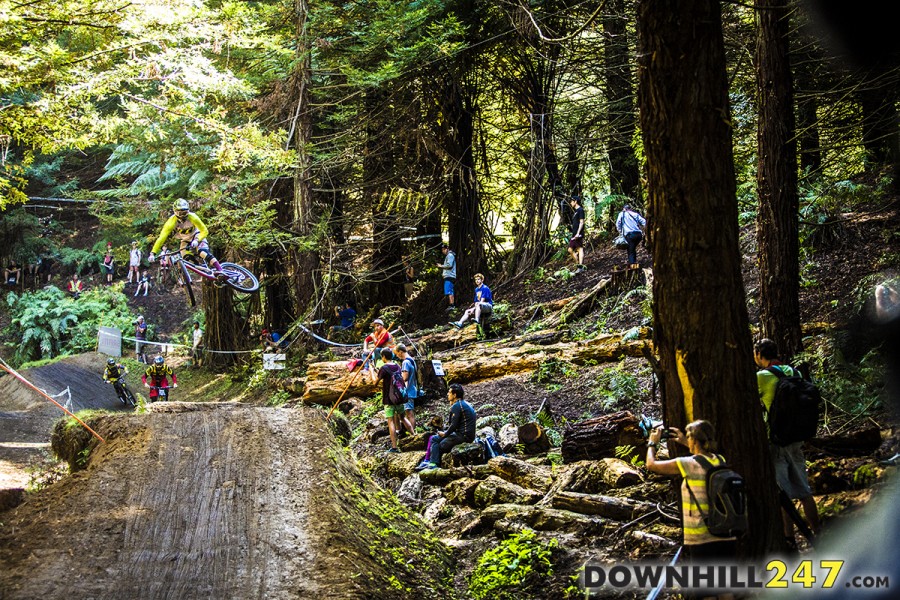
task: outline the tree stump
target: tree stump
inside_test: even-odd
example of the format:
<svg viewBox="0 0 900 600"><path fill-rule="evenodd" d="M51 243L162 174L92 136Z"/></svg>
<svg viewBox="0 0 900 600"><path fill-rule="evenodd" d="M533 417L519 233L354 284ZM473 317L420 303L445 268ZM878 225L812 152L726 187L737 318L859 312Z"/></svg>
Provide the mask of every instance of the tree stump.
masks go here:
<svg viewBox="0 0 900 600"><path fill-rule="evenodd" d="M452 466L475 465L483 464L485 460L482 446L477 443L473 442L460 444L454 447L450 453L450 459Z"/></svg>
<svg viewBox="0 0 900 600"><path fill-rule="evenodd" d="M540 424L536 422L531 422L521 426L517 430L518 439L520 444L524 445L526 454L538 454L546 451L550 449L551 445L550 441Z"/></svg>
<svg viewBox="0 0 900 600"><path fill-rule="evenodd" d="M626 446L641 446L645 441L638 427L638 418L629 411L620 411L570 425L564 432L561 451L564 462L574 462L580 460L593 460L615 456L617 447Z"/></svg>

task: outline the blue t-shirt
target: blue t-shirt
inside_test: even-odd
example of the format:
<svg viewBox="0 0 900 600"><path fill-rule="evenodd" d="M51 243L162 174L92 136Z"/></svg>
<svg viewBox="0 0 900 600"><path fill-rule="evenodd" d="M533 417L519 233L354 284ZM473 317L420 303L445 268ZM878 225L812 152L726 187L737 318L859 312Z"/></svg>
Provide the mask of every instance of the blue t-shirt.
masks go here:
<svg viewBox="0 0 900 600"><path fill-rule="evenodd" d="M338 315L341 320L341 327L345 328L349 328L354 324L355 318L357 314L355 310L349 307L339 311Z"/></svg>
<svg viewBox="0 0 900 600"><path fill-rule="evenodd" d="M407 385L406 389L408 398L411 399L417 398L419 394L417 378L417 369L415 361L411 357L407 357L403 361L401 368L402 372L408 372L409 376L407 381Z"/></svg>
<svg viewBox="0 0 900 600"><path fill-rule="evenodd" d="M492 305L493 301L492 294L491 290L486 285L482 283L475 290L474 296L475 302L487 303Z"/></svg>

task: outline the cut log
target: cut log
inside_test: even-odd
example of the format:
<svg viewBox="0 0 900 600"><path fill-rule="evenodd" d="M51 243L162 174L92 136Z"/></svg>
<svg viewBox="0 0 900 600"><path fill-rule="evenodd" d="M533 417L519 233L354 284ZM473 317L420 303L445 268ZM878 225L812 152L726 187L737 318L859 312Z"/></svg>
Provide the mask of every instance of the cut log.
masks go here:
<svg viewBox="0 0 900 600"><path fill-rule="evenodd" d="M569 425L564 432L561 451L564 462L571 462L588 459L597 459L615 456L617 446L640 446L645 442L638 428L638 418L629 411L620 411Z"/></svg>
<svg viewBox="0 0 900 600"><path fill-rule="evenodd" d="M598 460L594 465L596 471L605 484L611 488L623 488L638 484L643 481L643 477L640 471L625 461L615 458L606 458Z"/></svg>
<svg viewBox="0 0 900 600"><path fill-rule="evenodd" d="M541 493L506 481L496 476L492 475L476 486L473 496L474 506L480 508L495 504L505 503L520 504L533 504L539 501L542 497Z"/></svg>
<svg viewBox="0 0 900 600"><path fill-rule="evenodd" d="M540 424L536 422L531 422L518 427L517 432L519 444L523 445L526 454L538 454L546 451L550 449L551 445L550 441Z"/></svg>
<svg viewBox="0 0 900 600"><path fill-rule="evenodd" d="M504 456L492 458L488 464L496 475L505 480L520 486L544 493L548 491L553 481L552 470L548 467L535 466L520 460Z"/></svg>
<svg viewBox="0 0 900 600"><path fill-rule="evenodd" d="M487 507L481 514L481 521L492 526L500 522L500 530L504 529L504 524L510 524L521 523L540 531L565 531L586 534L602 534L606 528L606 521L600 517L585 515L569 511L529 505L505 504L497 504Z"/></svg>
<svg viewBox="0 0 900 600"><path fill-rule="evenodd" d="M629 499L595 494L586 494L575 492L561 492L552 497L551 506L554 508L576 512L581 514L596 515L619 521L629 521L637 517L655 510L654 504Z"/></svg>
<svg viewBox="0 0 900 600"><path fill-rule="evenodd" d="M641 357L649 343L646 339L624 342L621 335L604 335L591 340L572 342L561 342L545 345L523 343L516 339L509 340L505 345L496 344L488 346L479 344L444 354L438 354L434 357L441 359L447 380L464 384L480 380L496 378L537 369L543 363L552 358L562 357L575 364L583 364L618 360L626 356ZM346 396L370 397L381 389L362 375L354 377L355 373L348 372L344 361L334 361L309 364L302 399L304 403L331 406L347 388ZM426 388L440 387L441 395L447 393L443 379L435 376L430 361L422 359L420 366ZM642 330L641 337L646 338L648 331Z"/></svg>
<svg viewBox="0 0 900 600"><path fill-rule="evenodd" d="M450 504L465 505L472 506L474 503L474 495L475 489L482 481L470 478L463 478L450 482L444 489L444 495Z"/></svg>
<svg viewBox="0 0 900 600"><path fill-rule="evenodd" d="M398 441L398 446L402 452L417 451L425 451L427 448L427 443L432 434L429 432L427 433L416 434L415 436L407 436L401 437Z"/></svg>

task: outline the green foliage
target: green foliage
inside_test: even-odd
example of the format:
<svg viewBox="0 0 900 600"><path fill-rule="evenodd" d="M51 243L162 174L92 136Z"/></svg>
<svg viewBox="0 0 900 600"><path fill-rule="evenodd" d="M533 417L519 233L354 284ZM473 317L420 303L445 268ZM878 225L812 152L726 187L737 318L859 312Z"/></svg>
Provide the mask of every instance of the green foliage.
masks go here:
<svg viewBox="0 0 900 600"><path fill-rule="evenodd" d="M534 531L526 530L520 533L514 534L502 541L498 545L482 554L469 581L469 593L474 600L522 600L545 597L546 591L543 586L553 573L551 558L559 543L555 539L545 542L540 541Z"/></svg>
<svg viewBox="0 0 900 600"><path fill-rule="evenodd" d="M876 465L872 463L866 463L857 468L854 472L852 477L854 485L859 488L866 487L872 484L877 480L878 474L878 469Z"/></svg>
<svg viewBox="0 0 900 600"><path fill-rule="evenodd" d="M641 392L637 376L625 370L625 364L623 360L616 366L606 368L597 379L594 395L601 403L603 410L610 410L626 408L636 408L640 406L641 400L640 396Z"/></svg>
<svg viewBox="0 0 900 600"><path fill-rule="evenodd" d="M69 471L68 467L65 462L55 459L47 449L42 449L40 453L25 470L28 475L29 479L26 489L29 492L36 492L44 489L62 479Z"/></svg>
<svg viewBox="0 0 900 600"><path fill-rule="evenodd" d="M97 343L97 331L100 326L109 326L127 330L132 322L126 299L119 286L103 287L87 290L76 300L53 285L40 290L19 295L11 291L6 297L10 313L10 323L5 332L9 337L21 341L15 350L14 359L17 363L94 350Z"/></svg>
<svg viewBox="0 0 900 600"><path fill-rule="evenodd" d="M577 371L576 367L570 363L556 358L551 358L542 362L536 370L531 373L530 380L531 382L540 384L557 383L559 379L573 376Z"/></svg>
<svg viewBox="0 0 900 600"><path fill-rule="evenodd" d="M825 339L809 345L807 351L796 356L794 363L809 362L816 377L815 381L821 392L823 399L846 413L853 415L863 415L881 406L885 390L884 385L885 365L877 350L873 350L862 357L858 364L848 362L839 349L835 340Z"/></svg>

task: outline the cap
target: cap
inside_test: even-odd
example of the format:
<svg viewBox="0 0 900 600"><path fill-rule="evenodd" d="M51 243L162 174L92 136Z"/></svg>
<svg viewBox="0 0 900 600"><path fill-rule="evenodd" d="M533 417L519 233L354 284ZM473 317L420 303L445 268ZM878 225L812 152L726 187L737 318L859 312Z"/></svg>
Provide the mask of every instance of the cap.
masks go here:
<svg viewBox="0 0 900 600"><path fill-rule="evenodd" d="M268 330L267 329L263 329L261 333L263 334L267 334L268 332Z"/></svg>
<svg viewBox="0 0 900 600"><path fill-rule="evenodd" d="M441 246L442 249L449 249L449 245L446 243L442 243Z"/></svg>
<svg viewBox="0 0 900 600"><path fill-rule="evenodd" d="M384 326L384 324L383 320L379 319L374 319L371 324L374 325L379 325Z"/></svg>

